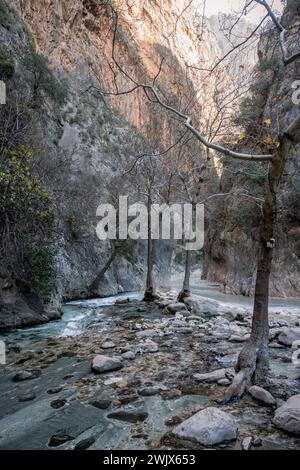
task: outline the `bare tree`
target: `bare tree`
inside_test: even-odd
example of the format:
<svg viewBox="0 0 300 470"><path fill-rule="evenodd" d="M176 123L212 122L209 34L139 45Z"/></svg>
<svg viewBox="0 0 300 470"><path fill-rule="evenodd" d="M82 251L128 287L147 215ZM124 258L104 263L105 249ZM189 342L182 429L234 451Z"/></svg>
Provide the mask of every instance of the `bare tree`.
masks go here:
<svg viewBox="0 0 300 470"><path fill-rule="evenodd" d="M300 127L300 114L294 119L288 116L287 121L291 122L288 127L280 132L278 136L279 146L273 152L265 153L246 153L234 150L208 139L199 128L194 125L190 113L190 105L184 110L169 103L157 85L157 81L161 70L161 65L158 73L152 82L143 83L134 78L120 63L115 56L115 44L117 39L118 23L118 13L113 9L112 14L115 24L113 39L112 57L117 71L127 80L130 86L127 90L114 92L115 95L131 93L141 89L149 101L160 106L164 110L171 115L203 145L207 148L215 151L229 158L256 163L264 163L268 165L268 175L266 180L260 241L260 252L258 260L253 313L252 330L250 338L240 353L236 368L237 373L231 385L227 391L226 396L229 400L232 396L242 394L251 381L260 382L265 379L268 366L268 311L269 283L274 243L274 226L277 212L276 195L293 140L297 138ZM276 16L269 4L264 0L252 0L245 3L248 8L250 4L260 3L266 10L267 15L272 21L279 33L283 62L285 66L294 63L300 56L300 50L289 54L286 39L289 33Z"/></svg>
<svg viewBox="0 0 300 470"><path fill-rule="evenodd" d="M200 202L201 189L203 191L203 184L205 180L204 173L207 173L207 166L203 164L199 164L199 157L189 152L188 160L181 160L181 153L179 150L178 158L178 162L176 166L176 174L177 178L181 184L181 188L177 187L176 195L182 195L183 201L187 201L191 204L193 213L194 213L197 202ZM180 303L186 298L190 296L190 280L192 265L192 251L185 249L185 263L184 276L182 288L178 295L177 299ZM183 240L184 244L185 240Z"/></svg>

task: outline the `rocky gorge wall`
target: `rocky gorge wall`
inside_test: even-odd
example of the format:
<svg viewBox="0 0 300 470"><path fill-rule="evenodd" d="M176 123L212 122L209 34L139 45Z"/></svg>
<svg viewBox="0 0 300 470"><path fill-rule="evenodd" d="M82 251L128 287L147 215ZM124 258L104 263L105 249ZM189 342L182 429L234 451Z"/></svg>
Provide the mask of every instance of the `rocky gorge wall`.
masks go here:
<svg viewBox="0 0 300 470"><path fill-rule="evenodd" d="M263 193L264 183L267 169L263 165L247 164L242 165L228 161L224 164L219 189L225 193L230 192L231 196L220 201L215 205L207 233L204 275L207 279L223 283L226 291L244 295L252 295L254 291L261 214L259 206ZM278 135L286 129L299 112L299 105L293 103L292 95L295 90L292 85L299 77L299 64L296 62L285 67L282 61L276 31L262 35L258 48L259 63L256 68L256 74L251 96L242 103L239 124L245 128L245 139L240 142L240 149L251 151L251 139L256 138L257 128L261 129L260 152L274 151L278 141ZM293 142L279 191L273 269L272 268L270 291L271 295L281 297L300 297L300 192L299 157L300 147L298 136ZM300 16L291 6L284 12L283 23L295 31L299 26ZM245 196L236 195L242 186L247 192ZM298 44L289 40L290 51ZM257 197L257 201L249 199L251 195Z"/></svg>
<svg viewBox="0 0 300 470"><path fill-rule="evenodd" d="M30 320L23 312L24 308L17 306L19 299L26 304L25 291L37 299L31 305L33 323L46 320L48 311L57 312L62 299L82 298L89 295L89 287L111 254L113 246L108 242L99 242L95 235L96 209L100 202L117 202L117 197L122 191L134 199L138 197L121 176L135 156L144 151L162 150L176 141L181 130L177 124L168 114L159 112L140 91L117 98L89 92L90 86L112 91L128 89L129 84L122 74L117 74L112 60L113 20L109 1L79 0L11 1L1 0L1 41L4 56L10 59L15 70L11 85L16 88L31 110L34 123L34 140L39 142L38 152L43 153L47 187L54 199L57 219L54 265L51 283L51 302L47 299L47 308L40 294L40 286L36 287L32 279L28 280L25 290L23 280L28 278L28 267L12 253L1 258L3 267L2 274L1 307L4 312L2 326L29 324ZM164 65L159 76L165 95L172 101L188 102L199 86L199 79L192 69L186 74L186 61L210 60L214 56L217 46L211 33L207 30L207 41L199 40L194 11L181 15L186 5L183 0L134 2L113 1L112 5L118 13L119 18L116 54L121 64L140 81L153 80L164 58ZM108 295L123 291L140 289L144 285L145 269L145 243L135 243L122 250L112 263L99 285L98 295ZM52 83L42 90L43 103L32 106L32 98L40 86L41 77L36 68L40 61L60 81L68 84L61 104L56 102L51 91ZM155 267L157 284L167 282L173 247L167 243L159 243L156 248ZM194 117L200 116L201 105L194 97ZM46 285L47 297L50 287Z"/></svg>
<svg viewBox="0 0 300 470"><path fill-rule="evenodd" d="M0 327L22 326L42 322L59 315L60 302L64 299L89 297L89 287L111 254L112 246L110 242L99 242L95 232L97 220L96 209L99 204L109 202L117 203L117 198L122 190L134 200L138 197L134 188L122 183L121 175L128 167L132 158L149 145L142 134L132 125L130 117L136 114L134 106L128 107L128 120L109 101L83 92L91 83L91 72L87 58L79 53L70 69L63 61L59 70L53 68L54 73L60 74L60 80L66 80L68 85L63 102L58 104L48 92L42 91L43 102L36 106L32 106L32 85L31 80L34 75L31 65L31 57L38 58L31 45L34 39L21 18L15 15L6 2L2 2L1 7L5 13L1 19L1 37L2 53L13 62L14 72L11 84L26 101L30 108L34 138L38 143L37 153L43 154L47 186L55 202L57 219L54 267L51 301L47 300L47 306L28 277L27 266L23 266L12 254L1 255L1 287L0 302L1 308ZM137 242L125 247L115 259L99 284L98 291L99 296L112 295L120 292L140 289L144 287L146 244ZM172 246L166 242L156 246L155 267L158 283L166 282L172 254ZM42 15L39 21L34 17L35 25L41 26ZM41 4L33 1L35 7ZM76 32L70 43L75 40Z"/></svg>
<svg viewBox="0 0 300 470"><path fill-rule="evenodd" d="M112 253L112 245L108 242L99 242L95 233L96 209L100 202L116 202L119 193L129 194L135 201L138 197L137 191L122 176L136 156L145 151L162 150L175 142L182 131L175 120L148 101L141 91L117 97L87 91L91 86L112 91L129 89L130 84L126 78L116 71L112 58L112 44L114 25L108 1L84 0L51 0L33 1L13 0L9 3L0 0L1 9L14 7L18 14L9 13L10 23L1 19L1 43L4 53L12 58L15 66L14 81L22 87L25 95L31 92L28 77L32 75L32 70L26 61L31 45L49 61L49 68L59 80L68 84L63 103L58 104L48 91L43 93L44 103L32 111L35 122L35 136L47 157L48 187L56 203L58 221L55 260L55 280L50 304L45 305L30 282L24 287L23 279L27 277L26 267L20 266L21 275L9 266L11 260L4 260L1 276L1 302L3 326L29 324L30 320L24 316L24 304L32 312L32 322L43 321L56 314L63 299L83 298L89 295L89 286ZM191 113L194 123L200 127L206 123L204 117L207 109L213 108L197 92L204 87L199 75L189 65L199 63L199 58L210 64L220 52L214 35L208 28L200 34L199 19L193 10L188 10L180 17L187 3L182 0L115 1L111 3L118 13L119 23L115 52L121 65L140 81L146 82L154 78L164 57L159 80L160 88L170 103L185 105L192 99ZM204 274L208 279L226 283L231 291L248 295L253 290L256 248L259 220L257 213L253 215L251 233L239 223L240 219L250 222L248 206L245 204L245 213L235 215L231 224L232 207L227 202L219 201L209 219L206 241ZM99 295L108 295L123 291L143 288L145 273L145 245L141 243L129 244L112 263L99 285ZM276 250L276 265L272 293L294 295L298 288L297 277L298 262L295 258L297 239L297 225L291 222L292 238L284 245L286 224L281 221L282 241ZM167 282L173 247L168 244L158 244L155 267L158 284ZM210 191L231 190L245 182L229 176L225 170L220 181L212 158L211 185ZM192 142L185 151L195 153L206 163L206 158L198 144ZM248 187L260 195L261 187L252 175ZM262 106L262 120L270 114L265 100ZM270 96L268 107L277 112ZM273 74L268 81L271 95ZM177 155L171 150L169 158ZM283 190L282 199L287 196ZM293 172L294 164L288 172ZM293 247L290 240L295 240Z"/></svg>

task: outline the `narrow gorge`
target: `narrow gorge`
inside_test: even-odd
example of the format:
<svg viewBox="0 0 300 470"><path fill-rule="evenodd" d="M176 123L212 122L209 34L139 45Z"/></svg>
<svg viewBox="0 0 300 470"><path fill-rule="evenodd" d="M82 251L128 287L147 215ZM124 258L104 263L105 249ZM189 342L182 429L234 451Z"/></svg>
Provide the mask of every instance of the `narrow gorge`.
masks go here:
<svg viewBox="0 0 300 470"><path fill-rule="evenodd" d="M204 449L249 450L300 449L300 169L300 1L237 0L234 6L224 0L0 0L0 450L86 450L187 451L187 456Z"/></svg>

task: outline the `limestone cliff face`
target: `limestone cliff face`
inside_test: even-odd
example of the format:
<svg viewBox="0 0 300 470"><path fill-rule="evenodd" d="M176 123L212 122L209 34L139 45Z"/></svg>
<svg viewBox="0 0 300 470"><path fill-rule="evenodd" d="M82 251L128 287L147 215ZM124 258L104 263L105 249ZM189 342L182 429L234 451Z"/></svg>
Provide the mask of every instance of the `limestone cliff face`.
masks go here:
<svg viewBox="0 0 300 470"><path fill-rule="evenodd" d="M86 93L91 85L114 92L131 88L132 84L116 67L112 59L112 43L114 24L108 0L11 0L19 16L7 27L1 23L0 39L3 52L14 60L16 71L15 81L29 95L28 77L31 73L25 60L30 48L30 37L25 31L24 24L28 27L38 50L48 59L54 74L67 80L69 87L64 104L58 108L51 98L45 94L43 106L32 111L37 122L37 136L54 167L49 174L50 191L55 195L59 217L59 235L57 240L55 289L51 305L56 308L63 299L85 298L89 293L88 288L108 259L112 250L111 242L100 242L95 235L96 209L100 202L115 202L121 192L137 199L136 190L120 178L134 157L147 148L163 150L173 144L183 130L173 118L146 98L141 90L118 97ZM201 31L201 19L192 8L185 10L187 2L183 0L113 0L112 5L118 13L119 20L115 54L121 66L140 82L146 83L153 79L162 64L158 79L159 87L170 104L181 105L182 109L190 103L193 122L206 131L206 115L213 112L213 100L207 98L216 85L215 80L223 81L223 75L213 79L205 86L198 71L187 66L212 63L219 52L216 40L208 27ZM246 203L219 201L209 220L204 273L211 279L226 283L234 293L252 293L257 245L259 215ZM290 215L277 224L280 233L276 257L272 293L293 295L299 288L297 277L299 245L299 228L295 219L295 201L283 202L293 193L286 190L291 184L287 181L280 197ZM43 311L38 296L9 271L3 270L0 277L0 326L11 325L12 317L16 325L22 325L45 320L54 316L53 309ZM132 244L114 260L99 285L99 295L110 295L123 291L141 289L144 283L145 271L145 244ZM287 102L276 103L275 95L280 92L283 96L296 72L292 69L281 84L279 71L276 76L269 70L268 96L261 99L259 120L270 116L273 122L277 122L277 113L284 122ZM167 278L172 255L172 246L160 243L157 249L156 266L158 285ZM212 168L212 190L227 192L245 183L224 170L218 189L219 179ZM191 142L185 149L207 160L198 143ZM262 190L255 180L258 175L254 175L247 187L259 197ZM298 147L295 152L288 174L293 175ZM252 222L250 232L240 221ZM36 318L36 312L42 312L43 318ZM293 184L297 186L296 177L292 177ZM170 151L169 159L175 155Z"/></svg>
<svg viewBox="0 0 300 470"><path fill-rule="evenodd" d="M113 178L121 174L128 167L129 159L139 154L145 142L150 144L154 149L163 149L170 146L182 131L170 116L151 104L140 90L120 97L105 97L84 92L92 85L111 91L130 89L131 83L115 69L112 59L113 18L107 1L82 0L60 0L26 1L12 0L12 4L32 34L37 50L43 53L54 72L69 82L69 90L65 104L57 115L49 111L52 106L51 102L46 113L48 123L41 126L45 141L51 142L51 152L71 165L63 170L74 186L73 190L74 204L61 200L61 237L57 259L57 286L58 299L84 297L88 294L88 287L104 264L111 251L110 243L100 243L95 236L96 208L100 202L115 202L116 194L112 185ZM199 19L193 10L188 10L180 17L187 3L182 0L128 1L113 1L119 20L115 53L121 65L138 80L145 82L152 80L157 73L163 58L163 65L159 78L160 85L170 101L186 103L193 99L195 121L202 107L195 97L199 86L198 74L191 69L186 72L186 64L197 64L200 58L211 62L215 53L213 36L206 30L207 42L198 38ZM109 295L124 290L134 290L142 287L145 273L145 246L140 244L113 262L99 287L99 295ZM161 244L158 248L156 267L159 282L166 278L171 259L172 248ZM22 62L17 53L19 36L14 33L15 48L15 62ZM130 188L128 195L134 197L134 191Z"/></svg>
<svg viewBox="0 0 300 470"><path fill-rule="evenodd" d="M159 80L168 96L179 96L182 102L188 102L199 87L199 75L192 68L186 69L186 65L196 65L201 60L211 62L215 56L217 47L214 37L209 31L205 33L207 37L200 39L198 34L197 17L192 8L184 12L187 3L183 0L114 0L112 4L119 16L115 54L122 67L139 80L145 82L153 79L159 69L162 58L165 58ZM21 14L25 22L29 26L39 50L45 54L54 69L62 70L69 76L84 68L87 76L96 77L101 88L115 92L117 84L119 90L131 88L132 84L116 70L112 60L112 42L114 23L108 1L80 0L43 0L38 2L31 0L25 2L14 0L12 2ZM144 136L158 146L170 143L176 134L178 128L165 112L157 112L157 108L149 103L142 91L137 92L112 99L112 103L125 117L127 121L139 129ZM194 117L198 116L199 106L196 102Z"/></svg>
<svg viewBox="0 0 300 470"><path fill-rule="evenodd" d="M117 203L117 197L122 191L133 199L137 197L133 188L120 182L120 176L128 167L132 156L139 154L148 144L131 122L106 100L92 95L82 93L91 83L91 71L87 55L74 55L76 60L63 64L59 67L52 64L54 74L60 74L67 79L68 87L63 104L58 104L49 93L49 88L41 91L41 100L37 107L33 101L33 87L35 76L31 61L36 58L31 38L20 16L14 14L5 2L1 8L5 13L5 17L1 17L0 32L1 54L10 58L14 71L13 80L8 84L9 94L15 92L30 111L30 134L35 142L37 157L44 157L45 180L56 206L57 229L55 237L55 276L51 302L47 309L28 276L27 268L19 258L1 252L0 313L0 328L24 326L41 322L57 317L60 303L65 299L83 298L89 295L89 286L105 264L112 251L111 243L98 240L95 231L97 222L96 209L100 203ZM143 289L145 273L146 247L144 243L137 243L126 246L108 269L99 285L98 296L113 295L119 292ZM172 254L172 247L163 244L158 247L155 263L158 285L166 277ZM35 18L35 26L41 27L41 22L45 19L44 28L49 19L44 11L39 11L41 18ZM107 63L101 65L101 56L95 61L106 70ZM53 8L53 21L58 16ZM41 3L32 2L34 8ZM113 183L118 176L119 184ZM77 31L73 38L75 43Z"/></svg>
<svg viewBox="0 0 300 470"><path fill-rule="evenodd" d="M226 290L238 294L249 295L253 294L255 284L256 264L261 213L257 204L263 196L263 187L266 171L261 165L234 165L229 161L224 165L220 186L221 192L232 192L232 197L227 198L215 206L207 235L206 253L204 274L208 279L224 283ZM282 62L279 47L274 33L264 35L260 41L258 49L259 63L257 67L257 75L250 106L241 109L245 119L256 123L263 130L261 138L262 142L261 150L265 152L272 143L276 145L278 133L283 132L299 112L299 105L293 103L292 98L293 89L292 85L299 77L299 66L297 62L285 67ZM278 208L276 230L276 244L274 250L274 259L271 277L271 296L300 296L300 205L299 207L300 195L299 159L300 145L298 136L292 144L278 196ZM300 16L288 8L282 20L291 27L299 26ZM255 125L245 131L249 137L248 146L255 133ZM243 186L248 192L246 196L233 196ZM298 46L291 41L289 45L290 50ZM256 202L247 196L253 195L258 198ZM249 146L243 148L249 150Z"/></svg>

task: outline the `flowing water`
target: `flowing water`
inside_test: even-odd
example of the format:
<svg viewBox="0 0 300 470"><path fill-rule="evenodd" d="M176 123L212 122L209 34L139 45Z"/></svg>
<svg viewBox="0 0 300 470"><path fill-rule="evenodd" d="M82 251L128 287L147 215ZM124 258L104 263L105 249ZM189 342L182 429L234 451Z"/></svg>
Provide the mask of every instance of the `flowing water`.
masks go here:
<svg viewBox="0 0 300 470"><path fill-rule="evenodd" d="M27 380L17 384L10 379L15 372L13 363L0 383L2 402L0 409L1 423L7 431L0 440L3 449L27 449L48 448L47 443L58 428L67 429L69 434L76 436L76 440L68 442L61 448L73 448L75 443L93 434L98 438L92 448L97 449L149 449L144 439L131 439L131 434L143 433L158 446L161 437L171 430L165 420L184 415L188 409L191 414L223 397L224 388L213 384L203 386L192 383L184 374L188 370L199 372L208 368L232 367L236 360L241 345L222 341L201 342L201 350L191 348L186 334L175 333L174 346L164 347L172 338L155 336L160 348L156 354L138 354L133 362L129 361L120 372L98 377L91 374L89 353L100 351L99 346L105 338L121 344L127 333L134 336L137 344L143 340L138 331L127 329L127 324L119 326L117 322L136 317L125 317L138 311L141 318L151 323L150 329L156 327L162 316L158 306L141 304L143 292L131 292L105 298L73 301L64 305L62 319L34 327L13 331L5 335L8 346L21 346L21 350L32 349L35 357L25 363L26 367L40 364L39 355L46 353L48 362L40 377L28 383L37 396L27 403L19 402L19 394L28 393ZM264 449L283 448L300 448L300 440L294 440L273 428L270 423L271 417L269 408L259 407L247 395L243 401L223 407L224 411L232 413L238 422L240 435L238 445L244 435L262 436ZM109 417L109 413L119 409L117 404L104 411L89 405L89 399L101 391L101 396L117 402L123 398L122 389L115 386L116 381L124 381L134 400L122 406L126 411L147 410L148 417L144 424L121 423ZM191 286L192 293L232 306L250 308L254 299L226 294L219 291L219 286L202 280L194 273ZM272 353L271 367L280 381L285 376L285 383L293 384L295 368L291 362L282 361L281 355L291 353L275 349ZM134 397L139 381L161 386L168 392L177 392L184 382L184 393L173 396ZM281 316L300 315L300 301L296 299L270 299L270 308ZM66 405L54 412L50 405L53 398L47 391L58 389L55 397L66 399ZM172 278L171 287L176 293L181 288L181 275ZM76 354L63 354L56 359L55 354L65 348L67 352L73 352L75 346L75 351L84 353L79 360ZM130 299L128 305L116 305L116 300ZM61 337L54 342L47 339L57 337ZM297 394L292 387L288 394ZM195 337L195 347L200 339ZM91 350L86 349L86 340ZM25 367L19 364L16 369Z"/></svg>
<svg viewBox="0 0 300 470"><path fill-rule="evenodd" d="M27 344L39 337L74 336L81 334L87 327L95 321L103 321L103 327L104 331L110 320L105 311L107 307L115 305L117 300L129 299L131 301L143 299L143 292L130 292L104 298L73 301L64 304L62 319L50 322L46 324L10 332L4 335L11 341L16 341ZM215 300L229 306L251 308L253 303L253 299L249 297L227 294L220 291L219 285L207 282L201 279L201 273L197 271L193 273L191 281L191 292L211 300ZM270 298L270 311L279 312L283 315L293 314L300 315L300 299ZM177 275L172 277L171 284L172 289L179 291L181 286L181 279L182 275Z"/></svg>

